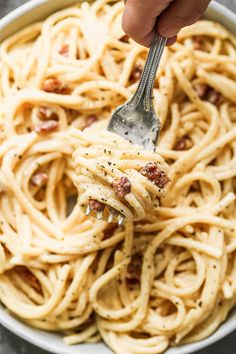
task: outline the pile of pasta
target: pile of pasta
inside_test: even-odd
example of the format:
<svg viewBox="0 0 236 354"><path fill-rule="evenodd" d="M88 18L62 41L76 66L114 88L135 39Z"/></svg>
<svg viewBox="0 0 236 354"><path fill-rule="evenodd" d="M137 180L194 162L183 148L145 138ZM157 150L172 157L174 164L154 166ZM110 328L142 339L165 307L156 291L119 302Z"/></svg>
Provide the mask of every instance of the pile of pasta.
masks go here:
<svg viewBox="0 0 236 354"><path fill-rule="evenodd" d="M0 188L0 301L11 313L30 325L44 330L61 332L67 344L103 341L116 353L163 353L169 346L201 340L212 334L227 317L236 302L236 214L235 191L236 161L236 38L218 23L203 20L183 30L173 46L165 49L154 90L154 104L163 126L158 143L158 153L168 164L171 183L167 194L153 210L149 210L141 220L130 220L120 227L84 214L79 201L76 172L72 157L75 150L76 134L86 137L87 131L98 123L105 127L114 108L128 99L136 89L148 50L131 41L121 30L122 3L99 0L92 3L83 3L54 14L43 22L36 23L10 37L1 45L0 74ZM96 149L96 134L103 134L95 129L92 148ZM118 145L113 154L120 155L120 149ZM88 159L89 168L93 167Z"/></svg>

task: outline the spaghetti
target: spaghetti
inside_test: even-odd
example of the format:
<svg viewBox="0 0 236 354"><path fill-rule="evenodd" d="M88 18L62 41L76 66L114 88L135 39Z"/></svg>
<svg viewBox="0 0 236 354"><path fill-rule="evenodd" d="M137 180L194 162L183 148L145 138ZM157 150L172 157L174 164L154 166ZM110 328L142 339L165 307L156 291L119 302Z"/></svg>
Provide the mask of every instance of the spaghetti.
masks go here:
<svg viewBox="0 0 236 354"><path fill-rule="evenodd" d="M170 181L167 175L168 167L160 156L156 153L144 151L141 146L135 146L114 134L109 132L94 135L78 131L74 134L78 140L75 144L80 146L74 151L74 163L76 167L76 184L78 185L79 203L83 209L88 208L98 213L98 217L104 217L103 213L108 215L107 219L111 222L117 218L122 221L124 216L128 220L139 220L144 219L147 212L150 212L159 205L159 197L163 196L167 185Z"/></svg>
<svg viewBox="0 0 236 354"><path fill-rule="evenodd" d="M154 90L154 101L162 126L157 152L168 164L171 183L167 194L153 210L146 208L143 220L130 220L121 227L85 215L80 208L80 197L77 190L77 176L72 157L77 143L76 157L82 157L87 148L92 157L85 162L92 170L93 158L98 152L98 159L106 159L106 154L100 150L101 144L99 137L114 108L129 98L136 89L147 51L133 42L121 31L122 3L99 0L90 4L86 3L55 13L43 22L34 24L10 37L1 46L0 77L0 94L2 103L0 109L0 188L0 301L8 310L30 325L44 330L62 332L67 343L97 342L102 338L115 353L162 353L168 346L201 340L211 335L226 318L236 302L236 213L235 191L236 159L236 69L236 38L219 24L204 20L181 31L177 43L165 50ZM127 145L130 155L128 163L142 161L137 155L139 150ZM146 182L139 177L134 181L144 188ZM119 157L119 149L114 147L113 154ZM91 183L96 184L92 176Z"/></svg>

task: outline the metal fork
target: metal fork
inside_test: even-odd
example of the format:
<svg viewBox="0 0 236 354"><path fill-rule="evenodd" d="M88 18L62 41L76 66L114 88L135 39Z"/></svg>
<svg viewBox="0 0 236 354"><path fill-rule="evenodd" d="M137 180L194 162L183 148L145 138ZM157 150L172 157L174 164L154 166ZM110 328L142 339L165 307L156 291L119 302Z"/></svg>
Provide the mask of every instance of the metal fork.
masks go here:
<svg viewBox="0 0 236 354"><path fill-rule="evenodd" d="M126 103L115 110L111 118L107 129L111 132L115 133L134 144L142 145L145 150L155 151L157 141L159 134L161 124L159 118L156 116L153 105L153 90L156 74L167 39L156 33L154 36L145 65L137 90L131 99ZM115 217L118 221L118 226L122 225L125 219L124 216L109 208L109 213L108 222L112 222ZM97 216L98 220L102 218L102 212L98 212ZM89 215L91 211L89 205L85 213Z"/></svg>
<svg viewBox="0 0 236 354"><path fill-rule="evenodd" d="M153 90L156 74L167 39L156 33L154 36L143 72L137 90L131 99L126 103L115 110L110 120L108 127L108 131L115 133L134 144L142 145L147 150L151 150L155 151L157 141L160 129L160 120L156 115L153 106Z"/></svg>

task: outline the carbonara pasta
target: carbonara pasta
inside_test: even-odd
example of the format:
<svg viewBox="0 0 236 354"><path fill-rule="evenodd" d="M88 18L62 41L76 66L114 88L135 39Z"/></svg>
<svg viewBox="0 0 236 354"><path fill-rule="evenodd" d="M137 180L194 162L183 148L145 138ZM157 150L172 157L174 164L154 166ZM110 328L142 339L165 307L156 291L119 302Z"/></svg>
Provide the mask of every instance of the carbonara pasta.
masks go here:
<svg viewBox="0 0 236 354"><path fill-rule="evenodd" d="M84 214L81 206L88 197L85 186L91 184L88 189L98 198L97 188L101 183L114 198L113 192L100 175L94 162L106 160L106 148L110 144L103 131L114 108L127 100L136 89L146 57L146 49L137 45L124 35L120 26L123 3L99 0L90 4L86 2L51 15L44 22L36 23L7 39L1 46L0 75L0 188L0 301L11 313L30 325L44 330L61 332L67 344L103 341L116 353L163 353L169 346L201 340L211 335L226 318L236 302L236 206L235 198L236 154L236 38L219 24L204 20L183 30L179 35L178 42L165 50L154 88L154 103L162 124L157 155L152 155L120 141L120 149L112 148L112 158L120 165L116 175L134 180L133 190L126 202L128 221L120 227ZM168 175L171 180L168 192L157 204L152 199L154 194L146 175L137 170L137 164L153 161L164 165L163 160L169 165ZM121 155L123 149L128 155L123 166ZM122 203L110 205L121 212ZM106 167L110 179L113 173Z"/></svg>
<svg viewBox="0 0 236 354"><path fill-rule="evenodd" d="M168 167L163 160L156 152L148 151L144 151L141 146L134 146L128 141L110 132L104 132L96 134L97 127L95 125L93 133L82 133L78 131L74 133L77 148L73 154L77 177L76 182L78 187L79 203L83 209L88 210L89 215L91 210L96 213L98 218L106 218L110 222L115 221L122 222L123 218L129 220L139 220L144 219L147 212L152 212L154 208L159 205L159 197L163 196L166 188L170 181L168 177Z"/></svg>

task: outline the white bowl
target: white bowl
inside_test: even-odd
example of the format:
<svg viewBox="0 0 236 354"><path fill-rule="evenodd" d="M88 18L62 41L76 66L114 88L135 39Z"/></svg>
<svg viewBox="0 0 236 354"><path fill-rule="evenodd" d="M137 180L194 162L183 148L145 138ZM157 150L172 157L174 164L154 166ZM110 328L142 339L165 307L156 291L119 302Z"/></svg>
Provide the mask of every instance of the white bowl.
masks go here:
<svg viewBox="0 0 236 354"><path fill-rule="evenodd" d="M68 346L63 342L62 338L59 334L49 333L35 329L26 325L12 316L0 305L0 323L12 332L37 346L53 353L60 354L95 354L108 354L112 352L102 343L96 344L86 344L82 345ZM18 30L35 21L42 19L65 6L65 0L31 0L8 15L0 21L0 42ZM195 352L208 346L214 343L236 330L236 308L231 314L228 319L215 333L205 340L191 344L169 349L165 354L186 354ZM232 32L236 34L236 15L218 3L213 2L210 6L206 13L206 18L220 22ZM79 0L66 0L66 7L75 3Z"/></svg>

